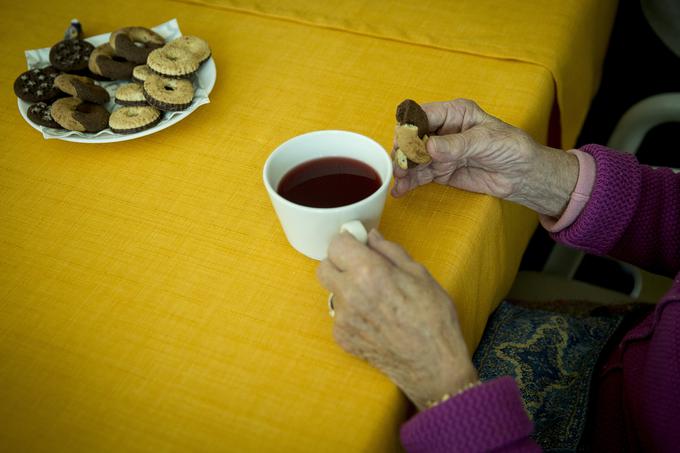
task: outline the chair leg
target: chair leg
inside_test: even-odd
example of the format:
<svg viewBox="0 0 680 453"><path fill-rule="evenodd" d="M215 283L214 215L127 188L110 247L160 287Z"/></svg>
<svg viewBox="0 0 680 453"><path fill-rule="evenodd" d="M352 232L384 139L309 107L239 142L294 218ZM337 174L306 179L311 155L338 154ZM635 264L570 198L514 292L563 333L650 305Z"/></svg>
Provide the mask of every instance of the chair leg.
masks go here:
<svg viewBox="0 0 680 453"><path fill-rule="evenodd" d="M555 244L551 253L543 268L544 273L572 280L586 253L560 244Z"/></svg>

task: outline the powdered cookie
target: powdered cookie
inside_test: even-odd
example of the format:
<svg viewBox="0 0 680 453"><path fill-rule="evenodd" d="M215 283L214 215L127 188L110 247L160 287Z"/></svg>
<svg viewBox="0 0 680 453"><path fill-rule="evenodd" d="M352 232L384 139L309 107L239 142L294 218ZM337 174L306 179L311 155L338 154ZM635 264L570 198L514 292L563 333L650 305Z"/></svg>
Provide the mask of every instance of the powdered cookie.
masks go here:
<svg viewBox="0 0 680 453"><path fill-rule="evenodd" d="M13 88L16 96L27 102L48 102L58 97L62 94L54 85L54 79L59 75L59 71L52 67L45 67L47 68L34 69L24 72L15 80Z"/></svg>
<svg viewBox="0 0 680 453"><path fill-rule="evenodd" d="M180 78L188 78L196 72L200 66L199 62L188 50L177 47L165 47L151 52L147 60L147 64L152 71L165 77Z"/></svg>
<svg viewBox="0 0 680 453"><path fill-rule="evenodd" d="M207 42L202 39L195 36L182 36L168 43L165 47L174 47L181 48L188 51L197 59L200 64L210 58L211 54L210 48Z"/></svg>
<svg viewBox="0 0 680 453"><path fill-rule="evenodd" d="M95 46L86 41L77 39L72 39L59 42L50 49L49 58L51 64L58 70L66 72L80 72L86 70L88 66L89 57Z"/></svg>
<svg viewBox="0 0 680 453"><path fill-rule="evenodd" d="M153 74L150 68L146 65L138 65L133 69L132 78L135 82L142 84L146 79L149 75Z"/></svg>
<svg viewBox="0 0 680 453"><path fill-rule="evenodd" d="M43 102L39 102L28 107L27 114L28 118L33 122L39 125L51 128L61 129L61 127L52 117L50 111L50 105Z"/></svg>
<svg viewBox="0 0 680 453"><path fill-rule="evenodd" d="M183 79L177 79L165 78L154 74L147 78L143 86L145 98L149 104L161 110L168 111L176 111L183 110L190 106L193 99L194 91L193 85L191 81Z"/></svg>
<svg viewBox="0 0 680 453"><path fill-rule="evenodd" d="M109 126L113 132L124 134L136 133L150 128L159 123L162 117L162 113L156 108L149 106L138 107L131 106L119 108L112 113L109 119Z"/></svg>
<svg viewBox="0 0 680 453"><path fill-rule="evenodd" d="M112 80L130 79L134 68L136 64L125 60L125 59L116 55L113 49L107 42L94 49L90 56L88 67L92 73L105 77Z"/></svg>
<svg viewBox="0 0 680 453"><path fill-rule="evenodd" d="M65 129L82 132L98 132L104 129L108 126L109 112L101 105L85 102L80 99L73 97L59 99L53 103L51 107L51 114L55 121Z"/></svg>
<svg viewBox="0 0 680 453"><path fill-rule="evenodd" d="M125 27L110 34L109 43L116 54L131 62L138 64L144 64L150 52L165 45L165 39L157 33L149 29L142 27Z"/></svg>
<svg viewBox="0 0 680 453"><path fill-rule="evenodd" d="M430 162L431 158L426 149L426 145L428 138L429 126L427 116L420 106L413 100L407 99L400 104L397 108L396 117L398 123L395 130L398 149L395 152L395 159L397 166L403 169L416 165Z"/></svg>
<svg viewBox="0 0 680 453"><path fill-rule="evenodd" d="M143 88L140 84L134 83L119 86L116 91L115 96L115 103L126 106L146 106L147 102L145 98Z"/></svg>
<svg viewBox="0 0 680 453"><path fill-rule="evenodd" d="M64 92L80 99L98 104L104 104L108 102L110 98L108 92L103 88L95 84L93 80L86 77L67 74L63 74L55 78L55 86Z"/></svg>

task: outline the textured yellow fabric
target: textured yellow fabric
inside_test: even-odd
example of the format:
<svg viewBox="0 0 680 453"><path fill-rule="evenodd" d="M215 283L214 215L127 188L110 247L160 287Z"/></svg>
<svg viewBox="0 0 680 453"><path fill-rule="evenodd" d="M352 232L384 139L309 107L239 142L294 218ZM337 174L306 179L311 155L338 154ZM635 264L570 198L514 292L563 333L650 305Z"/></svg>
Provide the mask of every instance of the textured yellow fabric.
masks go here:
<svg viewBox="0 0 680 453"><path fill-rule="evenodd" d="M305 0L183 0L185 1L273 16L336 29L347 30L368 35L491 57L529 62L543 66L551 72L555 81L561 114L562 142L564 147L573 147L591 99L599 84L601 67L618 0L455 0L404 0L386 1L364 0L332 0L317 2Z"/></svg>
<svg viewBox="0 0 680 453"><path fill-rule="evenodd" d="M316 263L295 252L287 243L261 183L261 168L268 154L283 140L306 131L331 128L355 130L391 147L395 105L408 96L422 101L467 97L477 99L484 108L544 140L554 92L552 74L541 65L475 56L222 9L172 2L119 0L111 5L65 0L49 4L33 0L4 5L1 28L0 160L0 451L287 451L396 451L399 424L407 415L407 402L386 378L366 364L344 353L333 343L325 293L315 280ZM25 67L22 50L56 43L71 17L78 16L90 36L128 25L155 25L176 16L184 33L196 34L210 41L219 76L210 103L170 129L135 141L106 145L84 145L44 139L20 118L10 84ZM386 204L381 230L386 237L399 242L428 267L455 300L469 347L476 346L489 313L508 289L536 219L528 210L487 197L432 185Z"/></svg>

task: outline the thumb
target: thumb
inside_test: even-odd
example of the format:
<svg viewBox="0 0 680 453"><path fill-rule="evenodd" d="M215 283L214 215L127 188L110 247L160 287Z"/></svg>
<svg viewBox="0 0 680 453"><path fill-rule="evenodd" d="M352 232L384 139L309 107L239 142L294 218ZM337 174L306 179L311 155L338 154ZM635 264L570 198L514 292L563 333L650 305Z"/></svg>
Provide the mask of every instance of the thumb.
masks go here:
<svg viewBox="0 0 680 453"><path fill-rule="evenodd" d="M470 141L467 135L469 131L465 132L439 136L431 136L428 140L426 146L427 152L435 162L455 162L461 160L466 156Z"/></svg>

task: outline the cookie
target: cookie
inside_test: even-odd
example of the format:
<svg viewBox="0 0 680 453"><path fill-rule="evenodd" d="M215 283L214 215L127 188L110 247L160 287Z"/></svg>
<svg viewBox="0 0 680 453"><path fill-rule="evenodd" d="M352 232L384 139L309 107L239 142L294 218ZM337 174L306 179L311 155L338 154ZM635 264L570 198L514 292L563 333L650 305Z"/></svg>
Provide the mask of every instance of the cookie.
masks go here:
<svg viewBox="0 0 680 453"><path fill-rule="evenodd" d="M396 126L396 138L398 147L395 153L397 165L404 170L415 165L410 164L412 163L417 165L430 162L431 158L426 148L428 137L426 134L422 139L418 136L418 129L415 125L407 124Z"/></svg>
<svg viewBox="0 0 680 453"><path fill-rule="evenodd" d="M399 104L396 114L397 124L395 132L396 136L397 146L395 153L395 162L398 167L405 169L413 166L430 162L431 158L426 148L426 144L428 139L429 125L427 115L415 101L408 99Z"/></svg>
<svg viewBox="0 0 680 453"><path fill-rule="evenodd" d="M210 58L211 54L211 50L207 42L202 39L195 36L182 36L170 42L164 47L169 48L174 47L186 50L196 58L200 64Z"/></svg>
<svg viewBox="0 0 680 453"><path fill-rule="evenodd" d="M193 100L194 90L192 82L185 79L175 79L162 77L155 74L148 77L144 83L143 88L145 98L149 104L163 111L179 111L188 108Z"/></svg>
<svg viewBox="0 0 680 453"><path fill-rule="evenodd" d="M49 58L51 64L57 69L64 72L81 72L88 69L89 56L94 49L93 45L86 41L77 39L62 41L56 44L50 49Z"/></svg>
<svg viewBox="0 0 680 453"><path fill-rule="evenodd" d="M152 70L146 65L138 65L133 70L132 77L133 81L138 83L143 84L146 79L149 75L154 74Z"/></svg>
<svg viewBox="0 0 680 453"><path fill-rule="evenodd" d="M418 136L422 138L424 136L429 133L429 124L427 115L418 103L410 99L407 99L398 105L396 113L396 117L398 124L402 125L405 124L409 124L417 126L418 130Z"/></svg>
<svg viewBox="0 0 680 453"><path fill-rule="evenodd" d="M150 52L165 45L165 39L157 33L149 29L142 27L127 27L114 31L110 36L109 43L117 55L124 58L128 61L138 64L144 64Z"/></svg>
<svg viewBox="0 0 680 453"><path fill-rule="evenodd" d="M49 102L55 99L61 95L61 91L54 86L54 79L59 75L59 71L52 67L48 66L49 67L32 69L21 74L15 81L13 87L16 96L27 102Z"/></svg>
<svg viewBox="0 0 680 453"><path fill-rule="evenodd" d="M131 79L133 70L136 65L135 63L127 61L123 58L116 55L113 49L107 42L95 48L90 56L88 66L89 70L93 73L107 78L113 80Z"/></svg>
<svg viewBox="0 0 680 453"><path fill-rule="evenodd" d="M52 117L50 111L50 105L43 102L38 102L28 107L27 114L28 118L33 122L39 125L50 128L61 129L61 127Z"/></svg>
<svg viewBox="0 0 680 453"><path fill-rule="evenodd" d="M109 126L113 132L124 134L136 133L150 128L159 123L162 118L162 113L157 109L151 106L127 106L116 110L112 113L109 119Z"/></svg>
<svg viewBox="0 0 680 453"><path fill-rule="evenodd" d="M52 116L57 123L64 128L69 130L83 132L99 132L107 127L110 114L104 107L98 104L90 103L74 97L59 99L52 104L50 111Z"/></svg>
<svg viewBox="0 0 680 453"><path fill-rule="evenodd" d="M152 71L164 77L179 78L190 78L198 69L200 65L199 61L188 50L177 47L164 47L155 50L150 53L147 60L147 64Z"/></svg>
<svg viewBox="0 0 680 453"><path fill-rule="evenodd" d="M62 74L55 78L55 86L64 92L82 100L98 104L104 104L108 102L110 97L107 91L103 88L95 84L93 80L86 77L69 74Z"/></svg>
<svg viewBox="0 0 680 453"><path fill-rule="evenodd" d="M145 98L143 88L140 84L134 83L119 86L115 94L115 103L126 106L146 106L147 102Z"/></svg>

